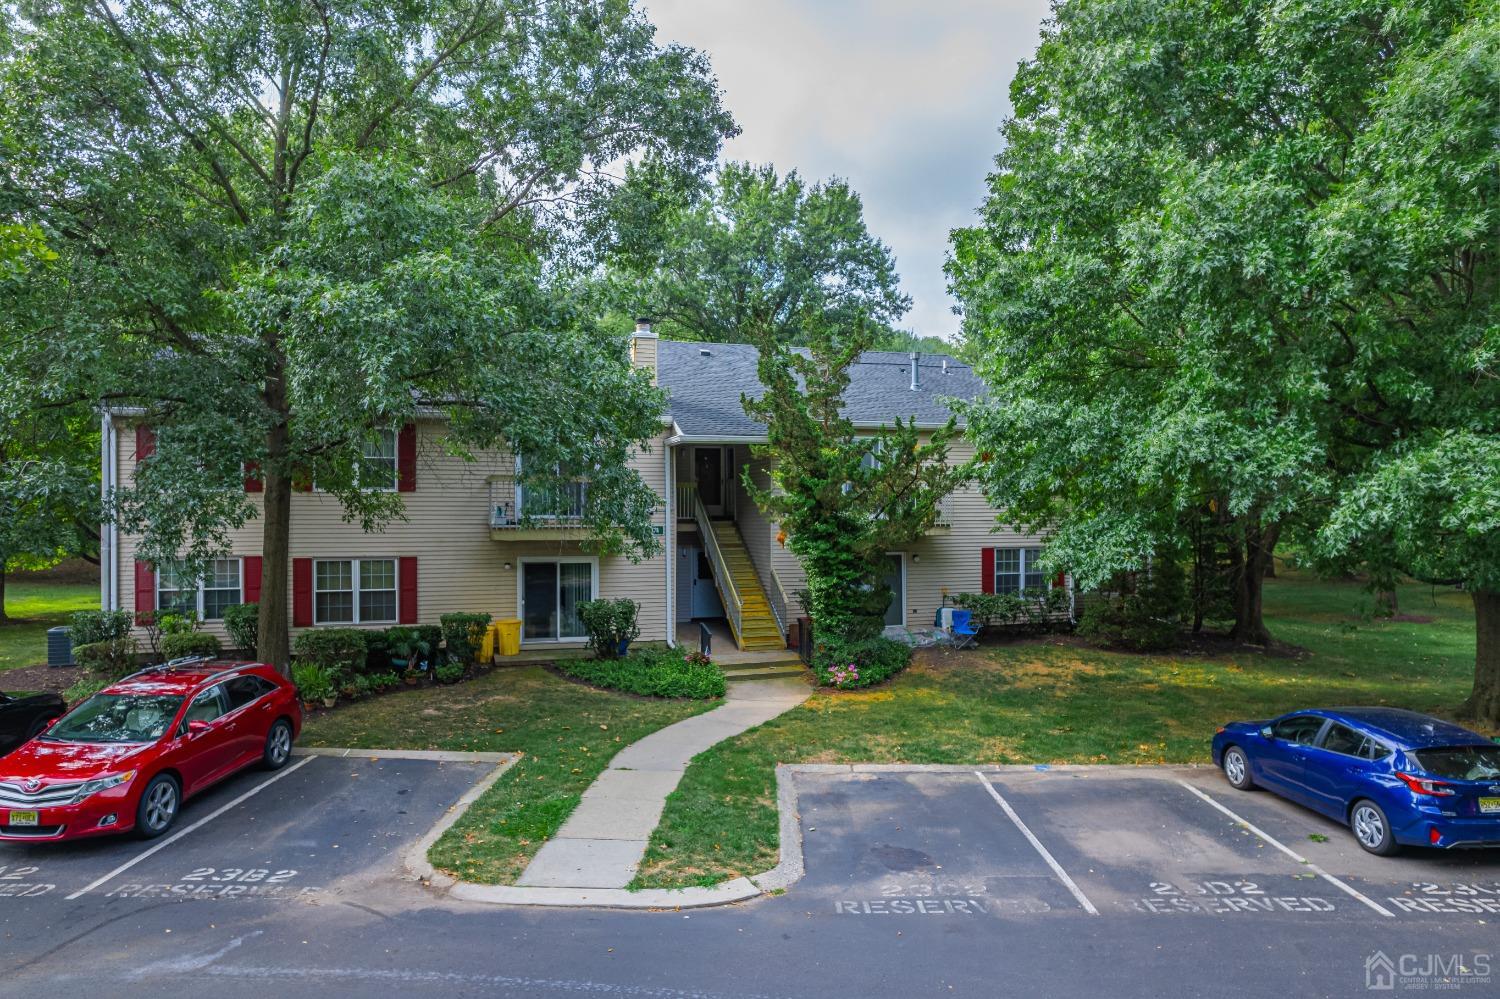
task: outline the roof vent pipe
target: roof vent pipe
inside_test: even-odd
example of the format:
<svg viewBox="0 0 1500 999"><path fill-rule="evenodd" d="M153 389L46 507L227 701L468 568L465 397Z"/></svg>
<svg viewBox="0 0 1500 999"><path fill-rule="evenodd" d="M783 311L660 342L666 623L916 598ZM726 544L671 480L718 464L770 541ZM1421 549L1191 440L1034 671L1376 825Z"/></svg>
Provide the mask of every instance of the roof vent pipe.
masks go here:
<svg viewBox="0 0 1500 999"><path fill-rule="evenodd" d="M920 386L919 359L920 355L916 352L909 353L911 378L910 379L910 390L918 390Z"/></svg>
<svg viewBox="0 0 1500 999"><path fill-rule="evenodd" d="M941 363L941 374L945 376L949 373L948 358L944 357Z"/></svg>
<svg viewBox="0 0 1500 999"><path fill-rule="evenodd" d="M636 318L635 327L635 331L636 335L649 336L653 335L652 320L647 317Z"/></svg>

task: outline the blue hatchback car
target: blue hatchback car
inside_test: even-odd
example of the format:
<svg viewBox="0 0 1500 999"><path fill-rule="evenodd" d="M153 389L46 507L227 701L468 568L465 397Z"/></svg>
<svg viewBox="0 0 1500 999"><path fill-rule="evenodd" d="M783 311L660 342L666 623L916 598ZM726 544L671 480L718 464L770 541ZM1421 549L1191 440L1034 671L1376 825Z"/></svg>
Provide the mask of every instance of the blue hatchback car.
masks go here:
<svg viewBox="0 0 1500 999"><path fill-rule="evenodd" d="M1391 855L1403 844L1436 847L1500 847L1500 746L1478 733L1428 715L1384 706L1301 710L1268 720L1232 722L1219 729L1212 743L1213 759L1236 789L1248 790L1259 786L1349 825L1361 847L1374 854Z"/></svg>

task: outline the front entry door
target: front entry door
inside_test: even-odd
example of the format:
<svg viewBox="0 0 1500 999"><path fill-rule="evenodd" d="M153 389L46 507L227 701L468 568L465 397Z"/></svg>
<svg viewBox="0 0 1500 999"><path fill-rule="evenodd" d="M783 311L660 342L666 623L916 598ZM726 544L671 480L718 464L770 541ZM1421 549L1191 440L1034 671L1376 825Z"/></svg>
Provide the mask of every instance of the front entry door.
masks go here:
<svg viewBox="0 0 1500 999"><path fill-rule="evenodd" d="M711 563L706 553L701 549L694 549L695 556L694 560L695 566L692 601L694 618L724 617L724 610L713 579Z"/></svg>
<svg viewBox="0 0 1500 999"><path fill-rule="evenodd" d="M891 591L892 596L884 615L885 626L905 626L905 556L900 554L888 554L886 558L885 569L880 581Z"/></svg>
<svg viewBox="0 0 1500 999"><path fill-rule="evenodd" d="M723 516L725 511L723 448L718 446L704 447L694 447L693 463L695 480L699 496L708 514L715 517Z"/></svg>

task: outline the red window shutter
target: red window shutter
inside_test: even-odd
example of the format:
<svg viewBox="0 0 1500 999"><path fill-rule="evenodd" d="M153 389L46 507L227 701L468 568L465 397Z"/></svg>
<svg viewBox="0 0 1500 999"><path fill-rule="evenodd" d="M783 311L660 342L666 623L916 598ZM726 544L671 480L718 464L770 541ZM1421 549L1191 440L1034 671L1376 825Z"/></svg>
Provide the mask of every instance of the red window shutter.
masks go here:
<svg viewBox="0 0 1500 999"><path fill-rule="evenodd" d="M145 424L136 424L136 441L135 456L137 462L145 460L154 454L156 443L156 435L153 428Z"/></svg>
<svg viewBox="0 0 1500 999"><path fill-rule="evenodd" d="M995 552L993 547L986 547L981 549L981 569L982 573L981 588L981 593L995 593Z"/></svg>
<svg viewBox="0 0 1500 999"><path fill-rule="evenodd" d="M1053 587L1061 589L1066 587L1067 580L1065 571L1059 571L1056 575L1053 581Z"/></svg>
<svg viewBox="0 0 1500 999"><path fill-rule="evenodd" d="M248 556L243 558L243 588L242 599L244 603L258 603L260 599L262 576L262 556Z"/></svg>
<svg viewBox="0 0 1500 999"><path fill-rule="evenodd" d="M400 557L398 564L398 624L418 624L418 570L416 557Z"/></svg>
<svg viewBox="0 0 1500 999"><path fill-rule="evenodd" d="M258 475L260 467L258 462L244 462L244 491L249 492L263 492L263 482Z"/></svg>
<svg viewBox="0 0 1500 999"><path fill-rule="evenodd" d="M134 566L136 624L146 624L156 609L156 578L153 566L148 562L136 560Z"/></svg>
<svg viewBox="0 0 1500 999"><path fill-rule="evenodd" d="M300 558L293 560L293 627L308 627L313 625L313 568L312 559Z"/></svg>
<svg viewBox="0 0 1500 999"><path fill-rule="evenodd" d="M398 475L398 492L412 492L416 490L416 425L412 423L404 426L398 434L397 447Z"/></svg>

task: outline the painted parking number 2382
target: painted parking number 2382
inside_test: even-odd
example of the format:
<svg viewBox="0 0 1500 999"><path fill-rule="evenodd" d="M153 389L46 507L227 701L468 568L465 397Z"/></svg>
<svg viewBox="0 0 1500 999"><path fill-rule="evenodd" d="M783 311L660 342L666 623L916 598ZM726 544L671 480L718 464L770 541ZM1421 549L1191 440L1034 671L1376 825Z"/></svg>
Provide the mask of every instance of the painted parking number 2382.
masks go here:
<svg viewBox="0 0 1500 999"><path fill-rule="evenodd" d="M262 883L270 884L288 882L296 876L297 870L288 870L250 869L201 867L194 870L181 879L186 882L217 882Z"/></svg>

